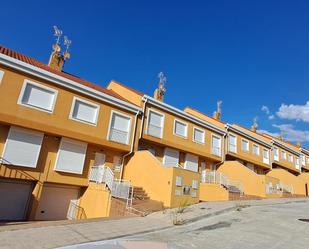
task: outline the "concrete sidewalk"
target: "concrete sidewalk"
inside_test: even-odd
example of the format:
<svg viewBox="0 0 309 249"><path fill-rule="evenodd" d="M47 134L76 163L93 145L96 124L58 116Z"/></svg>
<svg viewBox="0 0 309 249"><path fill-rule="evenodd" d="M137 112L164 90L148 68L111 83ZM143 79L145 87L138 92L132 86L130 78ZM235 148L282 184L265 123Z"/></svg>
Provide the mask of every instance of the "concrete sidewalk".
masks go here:
<svg viewBox="0 0 309 249"><path fill-rule="evenodd" d="M172 219L174 210L166 210L162 212L153 213L146 217L133 217L125 219L113 219L115 220L102 219L86 220L78 222L63 221L46 223L42 222L7 226L0 227L0 248L51 248L74 244L89 242L93 241L110 239L133 235L173 227ZM256 206L263 205L282 205L286 203L297 202L309 202L309 198L294 198L290 199L274 199L251 201L210 202L205 202L187 207L181 217L185 223L193 222L199 219L205 218L216 215L236 209L237 206L244 205Z"/></svg>

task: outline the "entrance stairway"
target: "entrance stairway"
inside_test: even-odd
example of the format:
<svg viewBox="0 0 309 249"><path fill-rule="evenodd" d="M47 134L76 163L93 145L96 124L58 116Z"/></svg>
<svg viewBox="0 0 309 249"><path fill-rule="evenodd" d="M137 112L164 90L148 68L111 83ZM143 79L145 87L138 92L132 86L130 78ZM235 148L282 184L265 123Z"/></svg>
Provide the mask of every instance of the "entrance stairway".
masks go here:
<svg viewBox="0 0 309 249"><path fill-rule="evenodd" d="M117 198L112 198L110 214L111 217L130 216L145 216L150 213L163 210L164 208L163 203L158 201L152 200L150 198L143 188L141 187L134 187L133 190L133 196L132 205L129 206L131 207L127 207L126 201L125 199Z"/></svg>

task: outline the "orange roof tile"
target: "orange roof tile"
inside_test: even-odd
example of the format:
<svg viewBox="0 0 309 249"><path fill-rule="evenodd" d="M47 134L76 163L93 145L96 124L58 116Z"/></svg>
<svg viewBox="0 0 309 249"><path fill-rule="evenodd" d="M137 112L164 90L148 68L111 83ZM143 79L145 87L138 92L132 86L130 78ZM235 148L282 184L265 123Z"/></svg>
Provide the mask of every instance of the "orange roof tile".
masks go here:
<svg viewBox="0 0 309 249"><path fill-rule="evenodd" d="M127 100L111 90L95 84L86 80L82 79L78 77L62 71L58 71L49 67L48 65L41 62L37 60L20 53L13 50L0 45L0 53L28 64L47 71L49 72L73 81L85 86L89 87L93 89L124 101L128 102Z"/></svg>

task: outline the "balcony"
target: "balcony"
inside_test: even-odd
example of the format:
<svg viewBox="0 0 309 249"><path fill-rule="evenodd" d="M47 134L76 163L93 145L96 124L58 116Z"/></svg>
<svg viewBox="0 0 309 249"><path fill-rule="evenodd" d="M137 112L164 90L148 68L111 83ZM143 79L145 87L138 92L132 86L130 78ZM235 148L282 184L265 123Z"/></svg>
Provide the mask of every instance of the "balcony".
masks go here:
<svg viewBox="0 0 309 249"><path fill-rule="evenodd" d="M128 144L128 136L129 136L128 132L127 132L120 130L112 128L111 130L110 128L109 140L119 143L124 144Z"/></svg>
<svg viewBox="0 0 309 249"><path fill-rule="evenodd" d="M150 124L148 125L147 134L155 137L161 138L162 134L162 128L160 126L156 126L152 124Z"/></svg>

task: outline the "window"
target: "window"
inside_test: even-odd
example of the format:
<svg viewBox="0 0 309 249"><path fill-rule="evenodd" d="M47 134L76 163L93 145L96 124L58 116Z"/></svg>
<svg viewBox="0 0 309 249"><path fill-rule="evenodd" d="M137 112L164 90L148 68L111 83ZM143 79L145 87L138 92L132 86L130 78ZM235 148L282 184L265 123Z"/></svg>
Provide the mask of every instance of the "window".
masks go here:
<svg viewBox="0 0 309 249"><path fill-rule="evenodd" d="M99 111L99 106L90 102L74 97L71 110L70 117L71 119L87 123L96 125Z"/></svg>
<svg viewBox="0 0 309 249"><path fill-rule="evenodd" d="M268 164L269 164L269 150L265 149L263 149L263 163Z"/></svg>
<svg viewBox="0 0 309 249"><path fill-rule="evenodd" d="M291 163L293 162L293 157L290 153L288 156L288 162L292 162Z"/></svg>
<svg viewBox="0 0 309 249"><path fill-rule="evenodd" d="M279 161L279 149L275 147L274 148L274 160Z"/></svg>
<svg viewBox="0 0 309 249"><path fill-rule="evenodd" d="M118 156L114 156L113 159L113 164L114 172L119 172L121 171L122 163L122 157Z"/></svg>
<svg viewBox="0 0 309 249"><path fill-rule="evenodd" d="M56 163L55 170L63 172L82 174L83 170L86 153L87 147L87 143L82 142L66 138L62 138L60 144L58 151Z"/></svg>
<svg viewBox="0 0 309 249"><path fill-rule="evenodd" d="M301 157L302 165L305 166L306 164L305 157L306 156L302 154Z"/></svg>
<svg viewBox="0 0 309 249"><path fill-rule="evenodd" d="M242 139L242 151L249 152L249 141L244 139Z"/></svg>
<svg viewBox="0 0 309 249"><path fill-rule="evenodd" d="M212 154L219 156L221 156L221 138L213 135L212 138Z"/></svg>
<svg viewBox="0 0 309 249"><path fill-rule="evenodd" d="M52 113L53 111L57 95L57 91L51 88L35 83L27 81L25 81L20 94L18 102L19 104L23 105L44 111Z"/></svg>
<svg viewBox="0 0 309 249"><path fill-rule="evenodd" d="M260 152L259 147L257 144L253 144L253 154L257 156L259 156Z"/></svg>
<svg viewBox="0 0 309 249"><path fill-rule="evenodd" d="M131 123L131 118L115 112L113 111L111 115L111 120L109 132L109 140L119 143L126 144L128 144L129 140L129 134Z"/></svg>
<svg viewBox="0 0 309 249"><path fill-rule="evenodd" d="M181 196L182 194L182 190L176 189L175 192L176 197L177 196Z"/></svg>
<svg viewBox="0 0 309 249"><path fill-rule="evenodd" d="M163 134L164 116L164 115L157 112L151 111L149 109L148 116L148 123L147 134L153 136L160 138L162 138Z"/></svg>
<svg viewBox="0 0 309 249"><path fill-rule="evenodd" d="M237 137L235 135L229 134L228 137L228 148L230 152L237 153Z"/></svg>
<svg viewBox="0 0 309 249"><path fill-rule="evenodd" d="M39 156L43 138L44 134L39 132L29 130L17 127L11 127L9 131L7 139L5 145L2 157L3 157L2 162L4 164L20 166L32 168L36 168Z"/></svg>
<svg viewBox="0 0 309 249"><path fill-rule="evenodd" d="M163 165L168 166L174 167L178 167L179 161L179 151L174 149L169 148L165 148L164 153L163 161Z"/></svg>
<svg viewBox="0 0 309 249"><path fill-rule="evenodd" d="M188 153L186 153L184 168L191 171L198 172L198 160L199 160L198 156L193 155Z"/></svg>
<svg viewBox="0 0 309 249"><path fill-rule="evenodd" d="M198 189L198 181L196 180L192 180L192 188L194 189Z"/></svg>
<svg viewBox="0 0 309 249"><path fill-rule="evenodd" d="M309 157L307 157L307 164L309 164Z"/></svg>
<svg viewBox="0 0 309 249"><path fill-rule="evenodd" d="M198 143L203 144L205 143L205 131L201 129L194 127L193 130L193 141Z"/></svg>
<svg viewBox="0 0 309 249"><path fill-rule="evenodd" d="M187 129L188 125L187 124L177 120L175 120L174 123L174 134L182 137L187 138Z"/></svg>
<svg viewBox="0 0 309 249"><path fill-rule="evenodd" d="M286 152L282 150L281 152L281 156L283 160L286 160Z"/></svg>
<svg viewBox="0 0 309 249"><path fill-rule="evenodd" d="M295 165L296 169L300 169L300 165L299 158L297 157L295 157Z"/></svg>
<svg viewBox="0 0 309 249"><path fill-rule="evenodd" d="M0 83L1 85L4 73L3 71L0 71Z"/></svg>
<svg viewBox="0 0 309 249"><path fill-rule="evenodd" d="M182 186L182 177L180 176L176 176L176 186Z"/></svg>

